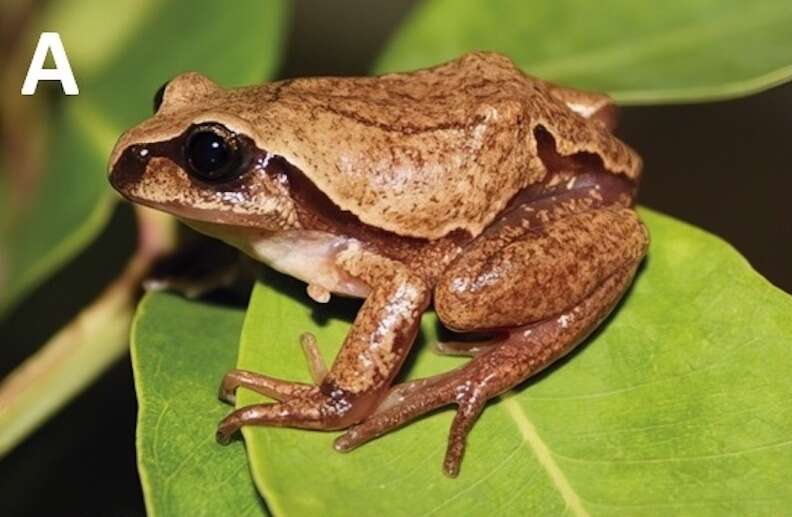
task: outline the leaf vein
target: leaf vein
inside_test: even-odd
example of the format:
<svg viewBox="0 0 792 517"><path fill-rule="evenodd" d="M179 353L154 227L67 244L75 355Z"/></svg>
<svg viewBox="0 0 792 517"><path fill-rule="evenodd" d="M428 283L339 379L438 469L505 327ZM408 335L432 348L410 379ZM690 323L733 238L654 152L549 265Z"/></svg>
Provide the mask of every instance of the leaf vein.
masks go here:
<svg viewBox="0 0 792 517"><path fill-rule="evenodd" d="M581 499L571 486L568 480L553 458L553 454L539 435L535 427L522 408L513 397L509 397L502 401L505 408L514 421L525 442L531 447L539 463L545 470L566 504L573 514L579 517L588 517L589 513L585 508Z"/></svg>
<svg viewBox="0 0 792 517"><path fill-rule="evenodd" d="M522 448L523 444L522 443L507 455L489 472L475 481L475 482L458 492L452 497L444 501L439 505L424 514L426 516L436 513L440 509L448 505L449 503L474 489L477 486L498 472L509 460L515 456L518 451Z"/></svg>

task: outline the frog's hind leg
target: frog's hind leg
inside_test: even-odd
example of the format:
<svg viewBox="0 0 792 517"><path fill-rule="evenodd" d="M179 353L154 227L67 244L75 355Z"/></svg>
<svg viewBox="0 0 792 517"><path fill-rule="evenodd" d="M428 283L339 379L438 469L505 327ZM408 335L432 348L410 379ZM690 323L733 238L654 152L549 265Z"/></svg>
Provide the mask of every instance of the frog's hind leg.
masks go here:
<svg viewBox="0 0 792 517"><path fill-rule="evenodd" d="M478 341L437 341L434 345L434 350L438 353L443 355L460 356L467 356L472 357L500 343L503 339L498 337L494 337L489 339Z"/></svg>
<svg viewBox="0 0 792 517"><path fill-rule="evenodd" d="M457 411L450 432L444 466L445 472L451 476L457 475L467 435L488 400L514 387L570 351L600 324L628 287L647 248L647 234L634 211L618 205L591 208L573 198L568 208L553 202L543 215L539 202L508 216L501 225L494 225L489 233L482 234L446 271L435 287L434 305L439 317L447 326L458 331L470 332L500 329L502 337L484 347L473 345L467 351L479 350L469 363L456 370L437 377L415 381L394 387L374 413L339 438L336 443L336 450L347 451L439 407L456 403Z"/></svg>
<svg viewBox="0 0 792 517"><path fill-rule="evenodd" d="M465 365L448 373L395 386L373 415L350 429L335 441L335 449L344 453L407 423L439 407L456 403L457 411L450 430L443 468L447 475L455 477L458 473L466 442L466 437L488 400L514 387L570 351L592 331L607 315L629 285L637 267L633 265L615 272L578 305L556 317L511 331L498 343L481 352Z"/></svg>

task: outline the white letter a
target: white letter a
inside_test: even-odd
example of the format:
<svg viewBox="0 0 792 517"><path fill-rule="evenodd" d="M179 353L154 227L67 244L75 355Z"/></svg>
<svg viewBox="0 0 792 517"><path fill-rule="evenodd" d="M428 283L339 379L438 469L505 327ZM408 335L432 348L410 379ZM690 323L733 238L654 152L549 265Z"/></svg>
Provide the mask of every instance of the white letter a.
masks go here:
<svg viewBox="0 0 792 517"><path fill-rule="evenodd" d="M66 95L79 95L79 90L59 34L55 32L43 32L40 37L29 67L26 77L21 90L21 95L34 95L39 81L44 80L56 80L61 82L63 90ZM48 51L52 52L55 69L44 69L44 63Z"/></svg>

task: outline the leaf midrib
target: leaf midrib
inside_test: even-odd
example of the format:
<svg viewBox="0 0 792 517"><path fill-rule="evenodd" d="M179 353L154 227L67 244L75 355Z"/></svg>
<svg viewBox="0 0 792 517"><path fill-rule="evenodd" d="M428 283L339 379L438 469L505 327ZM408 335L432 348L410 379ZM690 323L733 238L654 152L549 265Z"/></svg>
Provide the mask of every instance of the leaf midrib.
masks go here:
<svg viewBox="0 0 792 517"><path fill-rule="evenodd" d="M532 450L538 462L550 479L555 489L559 492L567 507L575 515L579 517L589 517L590 515L583 505L583 501L571 485L566 476L555 461L552 453L525 412L511 394L502 399L501 403L517 428L523 440Z"/></svg>

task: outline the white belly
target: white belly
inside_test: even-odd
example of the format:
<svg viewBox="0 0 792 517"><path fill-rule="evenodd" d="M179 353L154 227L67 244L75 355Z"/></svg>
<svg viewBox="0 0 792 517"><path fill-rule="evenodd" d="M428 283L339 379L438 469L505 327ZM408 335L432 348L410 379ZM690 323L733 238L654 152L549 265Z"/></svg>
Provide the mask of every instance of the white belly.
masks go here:
<svg viewBox="0 0 792 517"><path fill-rule="evenodd" d="M276 270L299 279L309 284L309 294L318 301L326 302L328 297L322 294L333 293L348 296L364 298L369 295L370 289L365 283L349 275L335 264L338 254L350 248L361 248L361 243L353 238L337 236L326 232L299 230L290 230L278 232L263 232L256 229L228 226L186 219L182 221L201 232L220 239L239 249L256 260L266 264Z"/></svg>
<svg viewBox="0 0 792 517"><path fill-rule="evenodd" d="M246 248L242 248L246 253L276 270L304 281L310 285L337 294L356 297L366 297L369 292L368 286L347 274L336 265L336 258L339 253L351 247L360 247L360 243L354 239L320 232L297 230L276 233L249 241Z"/></svg>

